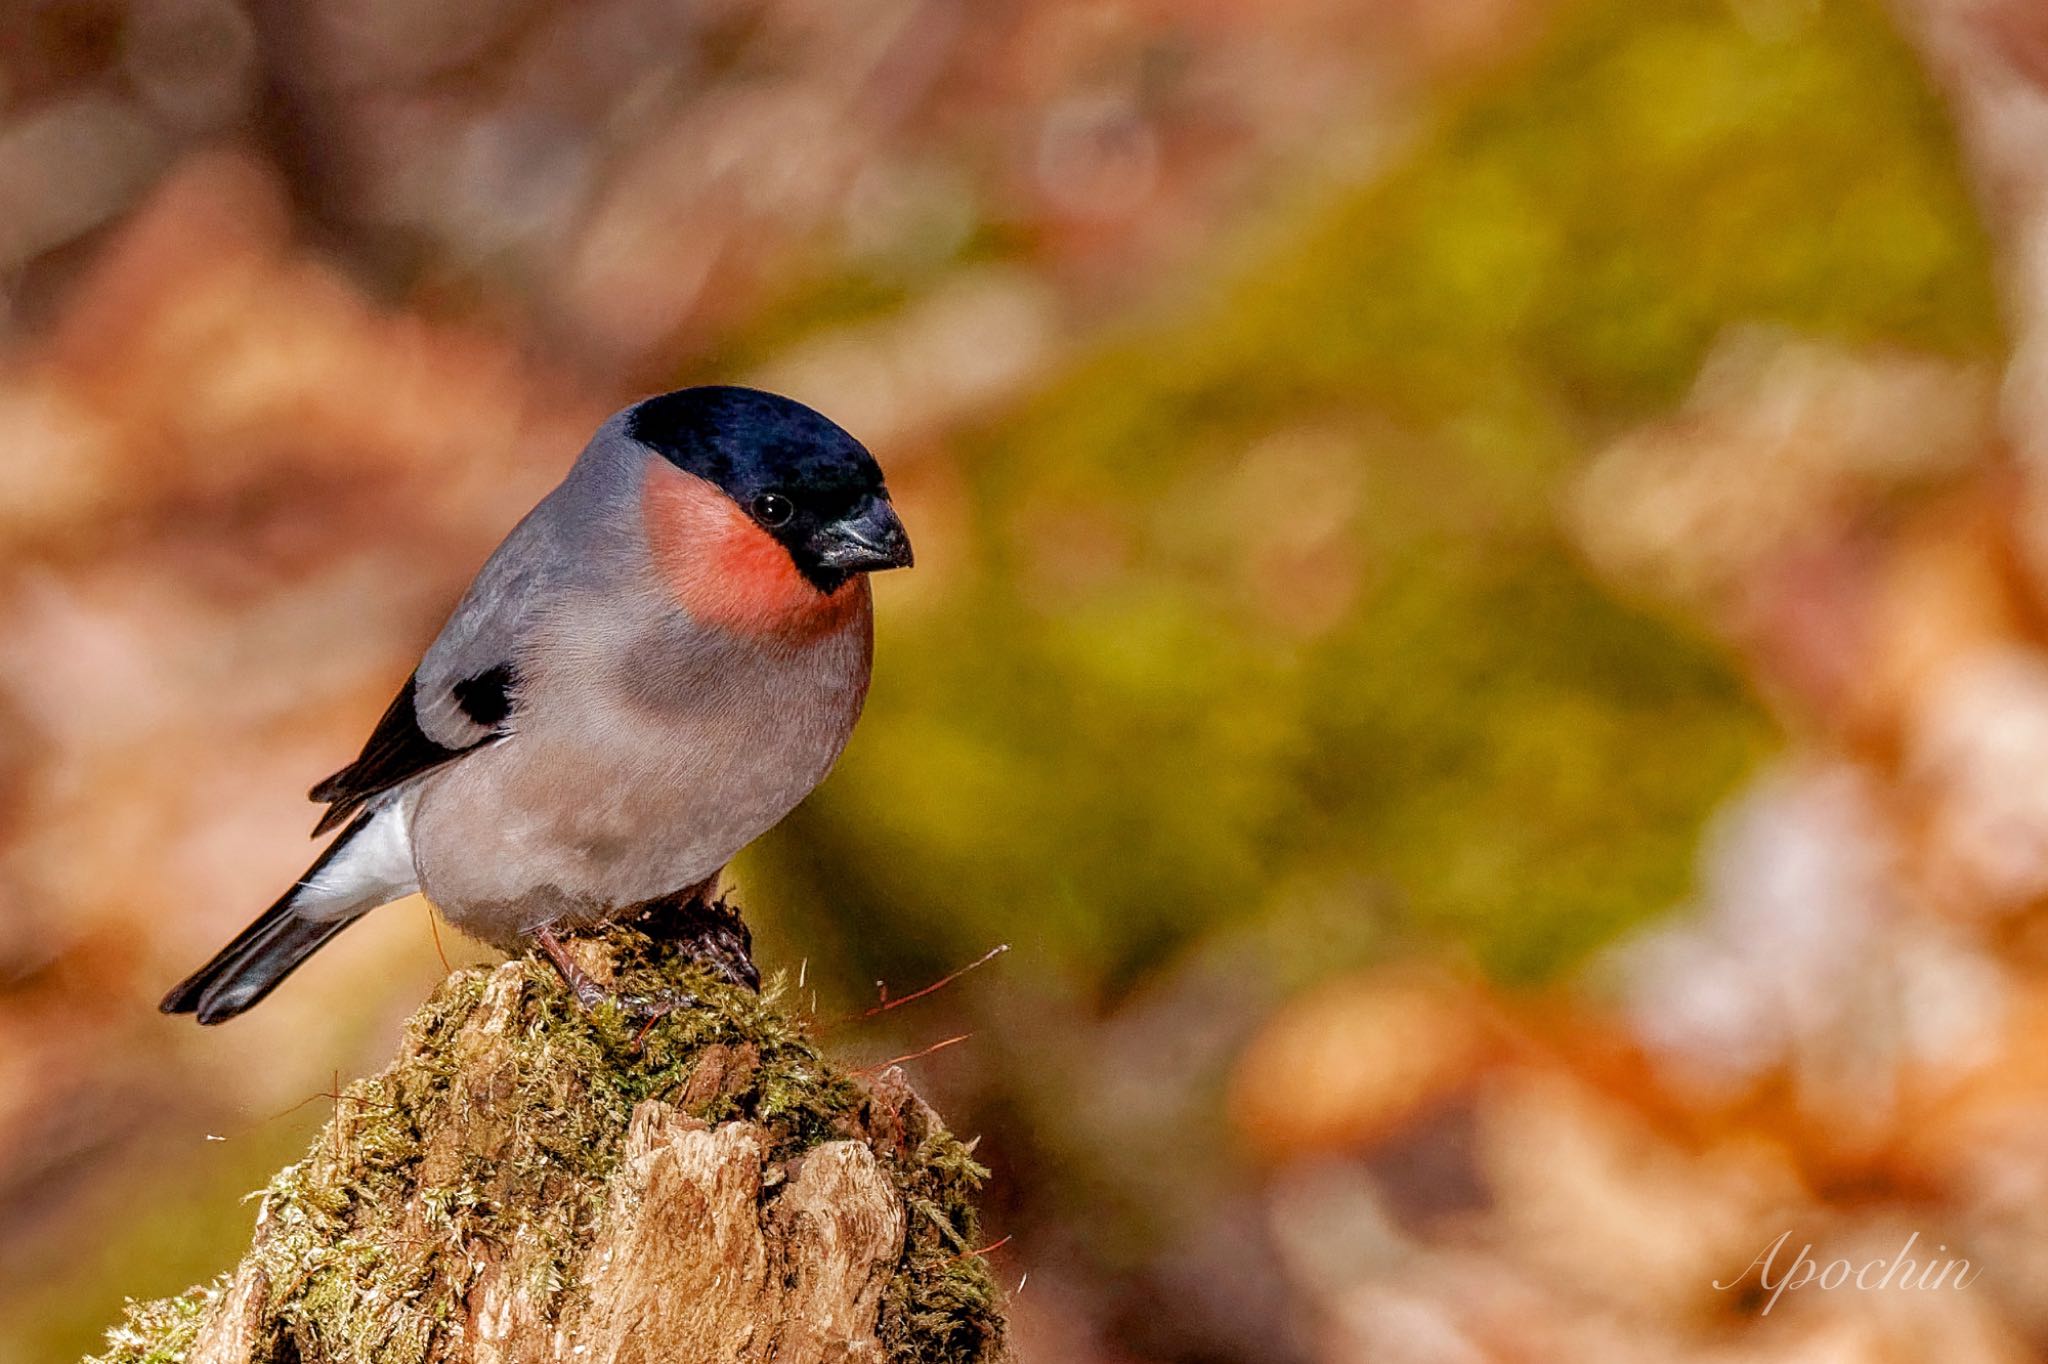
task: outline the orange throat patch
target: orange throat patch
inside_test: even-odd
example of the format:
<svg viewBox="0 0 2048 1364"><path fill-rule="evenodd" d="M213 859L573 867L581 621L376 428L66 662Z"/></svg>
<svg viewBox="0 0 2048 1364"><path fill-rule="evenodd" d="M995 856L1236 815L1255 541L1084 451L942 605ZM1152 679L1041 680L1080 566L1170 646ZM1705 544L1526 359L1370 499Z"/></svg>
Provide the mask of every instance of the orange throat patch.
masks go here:
<svg viewBox="0 0 2048 1364"><path fill-rule="evenodd" d="M856 575L828 596L800 573L785 548L712 483L658 459L649 462L642 493L642 515L655 570L681 607L695 620L741 635L804 642L833 633L856 619L867 605L869 590L865 576Z"/></svg>

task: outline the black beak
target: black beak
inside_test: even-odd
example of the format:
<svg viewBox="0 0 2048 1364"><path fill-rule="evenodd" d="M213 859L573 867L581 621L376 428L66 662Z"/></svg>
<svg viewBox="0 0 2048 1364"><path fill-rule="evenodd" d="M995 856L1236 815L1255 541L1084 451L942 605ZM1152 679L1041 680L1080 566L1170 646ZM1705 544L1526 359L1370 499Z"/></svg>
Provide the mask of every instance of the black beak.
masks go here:
<svg viewBox="0 0 2048 1364"><path fill-rule="evenodd" d="M913 563L912 547L897 515L885 497L868 497L846 516L822 529L815 542L818 561L824 566L849 574L910 567Z"/></svg>

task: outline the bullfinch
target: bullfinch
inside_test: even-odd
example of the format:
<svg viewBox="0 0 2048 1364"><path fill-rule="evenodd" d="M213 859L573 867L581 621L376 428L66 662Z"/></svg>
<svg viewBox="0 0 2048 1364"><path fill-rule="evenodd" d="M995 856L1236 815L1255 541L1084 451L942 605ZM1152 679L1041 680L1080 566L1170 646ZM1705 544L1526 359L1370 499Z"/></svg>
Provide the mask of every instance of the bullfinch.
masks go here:
<svg viewBox="0 0 2048 1364"><path fill-rule="evenodd" d="M875 460L853 436L802 403L753 389L714 385L671 392L630 406L605 421L566 475L491 555L353 762L311 790L327 808L314 833L341 830L298 883L161 1003L212 1025L248 1010L322 945L374 908L419 891L464 933L510 951L537 942L577 985L556 933L604 923L667 896L709 893L730 858L776 824L822 781L851 735L868 689L873 648L869 573L912 564L912 550Z"/></svg>

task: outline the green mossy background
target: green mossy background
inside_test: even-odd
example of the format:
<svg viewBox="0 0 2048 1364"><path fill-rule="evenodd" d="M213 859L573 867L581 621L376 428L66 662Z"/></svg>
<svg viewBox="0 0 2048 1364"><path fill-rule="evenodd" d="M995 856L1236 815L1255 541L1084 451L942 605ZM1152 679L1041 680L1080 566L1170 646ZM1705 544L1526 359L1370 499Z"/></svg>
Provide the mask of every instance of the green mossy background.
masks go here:
<svg viewBox="0 0 2048 1364"><path fill-rule="evenodd" d="M1718 646L1688 623L1625 602L1584 567L1559 526L1563 485L1604 442L1677 404L1725 329L1764 323L1843 345L1888 344L1995 362L2001 343L1989 253L1942 109L1882 6L1862 0L1744 7L1707 0L1575 4L1529 57L1452 97L1363 184L1304 186L1196 281L1177 280L1153 313L957 443L974 537L955 572L974 584L918 618L884 614L870 710L837 775L749 864L768 954L801 952L854 980L925 978L1002 940L1020 950L962 994L979 1064L957 1082L1003 1132L992 1149L999 1225L1036 1230L1140 1302L1172 1300L1156 1269L1242 1187L1223 1101L1229 1051L1194 1049L1215 1015L1405 956L1453 959L1511 986L1543 989L1692 894L1702 827L1784 739ZM1122 1091L1099 1070L1108 1025L1207 991L1213 995L1122 1084L1173 1088L1140 1122L1118 1121L1073 1096ZM1323 590L1336 572L1354 580L1338 607L1293 629L1272 602ZM1336 508L1339 527L1290 563ZM1199 1350L1201 1326L1158 1347Z"/></svg>
<svg viewBox="0 0 2048 1364"><path fill-rule="evenodd" d="M973 1364L1002 1357L1000 1294L979 1249L975 1195L987 1173L919 1101L877 1094L825 1058L776 985L760 996L716 981L631 929L613 929L604 940L620 998L668 999L683 993L699 1001L646 1022L610 1003L585 1014L545 963L524 960L512 1024L484 1039L464 1028L484 1003L494 975L478 967L456 973L411 1020L397 1061L383 1073L350 1085L336 1101L335 1117L303 1159L279 1173L262 1194L267 1229L253 1251L271 1287L269 1351L258 1358L414 1364L442 1356L458 1333L481 1264L503 1262L556 1320L577 1300L579 1266L599 1219L636 1107L660 1099L705 1122L749 1121L766 1133L771 1172L830 1139L867 1143L906 1204L903 1254L886 1291L877 1332L893 1359L906 1364ZM133 1305L95 1364L174 1364L190 1345L204 1308L226 1288L225 1278L169 1299Z"/></svg>
<svg viewBox="0 0 2048 1364"><path fill-rule="evenodd" d="M1559 484L1599 442L1676 403L1724 328L1763 322L1846 343L1884 342L1988 359L2000 341L1987 252L1941 111L1880 6L1856 0L1779 7L1670 0L1577 5L1531 59L1466 93L1368 185L1302 194L1289 222L1216 266L1216 276L966 439L977 589L926 619L882 619L882 658L868 716L839 776L767 852L807 951L832 940L857 980L929 971L1020 931L1072 973L1116 991L1213 934L1258 926L1283 939L1290 888L1302 880L1373 888L1348 936L1318 945L1314 970L1450 943L1508 981L1541 982L1685 894L1700 822L1775 743L1771 727L1712 646L1591 582L1557 527ZM1338 501L1315 466L1340 466L1359 488L1334 539L1356 566L1356 593L1326 626L1290 633L1247 597L1248 562ZM1261 464L1246 453L1294 437L1310 452ZM847 921L889 930L834 934Z"/></svg>

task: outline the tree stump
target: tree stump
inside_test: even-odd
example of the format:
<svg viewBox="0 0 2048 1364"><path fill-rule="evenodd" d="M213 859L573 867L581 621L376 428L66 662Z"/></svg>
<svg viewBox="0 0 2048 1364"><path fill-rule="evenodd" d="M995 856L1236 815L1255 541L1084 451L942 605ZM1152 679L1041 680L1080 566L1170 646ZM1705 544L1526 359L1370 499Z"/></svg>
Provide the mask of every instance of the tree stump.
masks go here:
<svg viewBox="0 0 2048 1364"><path fill-rule="evenodd" d="M411 1020L399 1055L383 1073L352 1085L306 1158L278 1174L263 1195L252 1246L235 1271L176 1298L133 1305L98 1361L111 1364L629 1364L993 1361L1004 1356L997 1291L981 1258L972 1197L985 1173L895 1069L865 1083L825 1062L800 1023L773 1000L716 979L635 927L574 943L585 969L624 998L694 997L696 1003L648 1022L610 1004L583 1013L548 967L528 959L455 973Z"/></svg>

